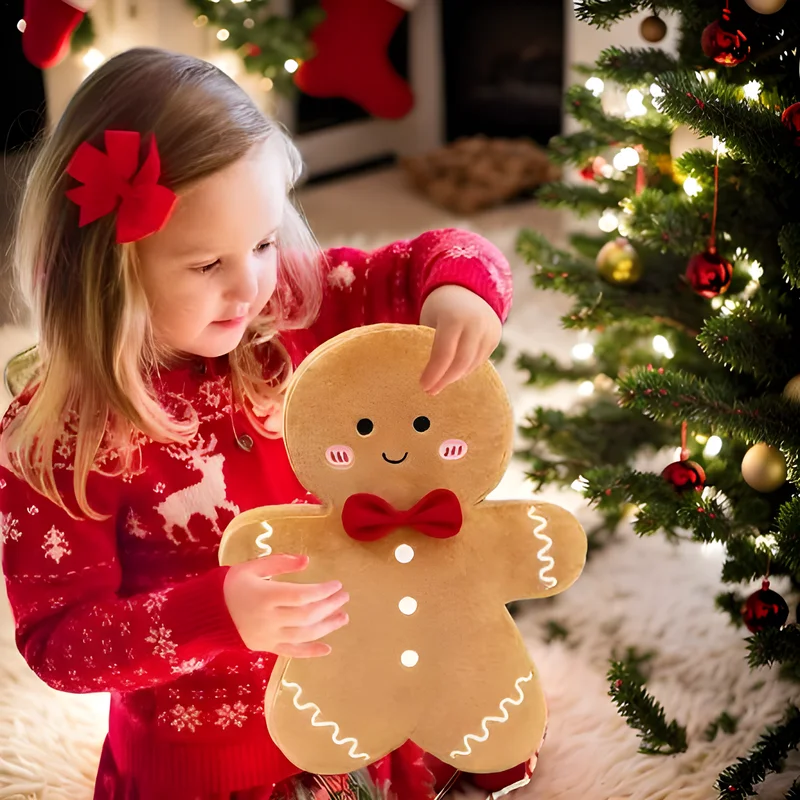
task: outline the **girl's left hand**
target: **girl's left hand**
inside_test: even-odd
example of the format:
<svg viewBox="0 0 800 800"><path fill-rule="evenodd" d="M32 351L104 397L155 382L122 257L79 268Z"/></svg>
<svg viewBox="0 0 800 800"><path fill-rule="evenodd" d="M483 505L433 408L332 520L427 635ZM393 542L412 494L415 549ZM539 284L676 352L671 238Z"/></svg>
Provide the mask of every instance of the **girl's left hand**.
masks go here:
<svg viewBox="0 0 800 800"><path fill-rule="evenodd" d="M422 375L421 384L424 391L435 395L448 385L469 374L487 359L501 342L502 324L495 311L480 296L459 285L444 285L432 291L423 303L420 316L420 324L436 330L430 359Z"/></svg>

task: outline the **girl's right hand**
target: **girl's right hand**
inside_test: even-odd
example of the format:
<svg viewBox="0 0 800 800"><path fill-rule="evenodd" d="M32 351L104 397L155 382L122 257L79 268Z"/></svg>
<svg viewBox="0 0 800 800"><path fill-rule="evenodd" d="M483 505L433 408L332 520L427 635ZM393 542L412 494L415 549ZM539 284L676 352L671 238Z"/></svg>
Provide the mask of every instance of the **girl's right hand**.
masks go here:
<svg viewBox="0 0 800 800"><path fill-rule="evenodd" d="M332 652L330 646L317 640L344 626L350 619L340 608L350 599L338 581L319 584L305 584L271 581L272 576L302 571L308 566L309 557L282 554L263 557L231 566L224 579L223 592L228 610L245 645L252 651L265 651L288 657L301 658L325 656Z"/></svg>

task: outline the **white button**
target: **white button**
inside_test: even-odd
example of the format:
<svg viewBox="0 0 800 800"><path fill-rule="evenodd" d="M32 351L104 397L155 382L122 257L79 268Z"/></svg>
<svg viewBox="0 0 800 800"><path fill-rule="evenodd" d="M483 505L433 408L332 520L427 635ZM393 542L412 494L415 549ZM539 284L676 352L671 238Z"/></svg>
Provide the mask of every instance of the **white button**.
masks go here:
<svg viewBox="0 0 800 800"><path fill-rule="evenodd" d="M405 615L411 615L415 613L418 605L416 600L413 597L407 596L400 600L399 605L400 611Z"/></svg>
<svg viewBox="0 0 800 800"><path fill-rule="evenodd" d="M401 658L401 662L404 666L409 667L415 667L419 660L418 652L411 650L407 650L402 653Z"/></svg>
<svg viewBox="0 0 800 800"><path fill-rule="evenodd" d="M395 549L395 556L396 560L401 563L409 563L414 557L414 551L412 547L406 544L402 544Z"/></svg>

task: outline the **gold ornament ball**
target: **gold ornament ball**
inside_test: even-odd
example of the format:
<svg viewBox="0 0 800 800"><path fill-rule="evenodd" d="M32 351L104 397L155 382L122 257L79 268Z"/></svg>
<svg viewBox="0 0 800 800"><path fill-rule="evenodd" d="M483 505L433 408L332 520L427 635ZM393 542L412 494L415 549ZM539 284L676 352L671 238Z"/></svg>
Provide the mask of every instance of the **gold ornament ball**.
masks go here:
<svg viewBox="0 0 800 800"><path fill-rule="evenodd" d="M745 0L746 4L754 11L763 15L767 15L775 13L781 10L788 0Z"/></svg>
<svg viewBox="0 0 800 800"><path fill-rule="evenodd" d="M650 16L643 20L640 26L640 34L647 42L655 43L660 42L666 36L667 30L667 25L659 16Z"/></svg>
<svg viewBox="0 0 800 800"><path fill-rule="evenodd" d="M782 393L783 397L787 400L794 403L800 403L800 375L797 375L790 380L786 385Z"/></svg>
<svg viewBox="0 0 800 800"><path fill-rule="evenodd" d="M618 285L628 285L636 283L642 277L642 265L640 257L634 248L625 238L620 237L606 243L597 254L596 265L601 276L610 283Z"/></svg>
<svg viewBox="0 0 800 800"><path fill-rule="evenodd" d="M787 472L785 458L780 450L764 443L758 443L750 448L743 458L741 468L742 475L747 484L757 491L764 493L773 492L784 484Z"/></svg>

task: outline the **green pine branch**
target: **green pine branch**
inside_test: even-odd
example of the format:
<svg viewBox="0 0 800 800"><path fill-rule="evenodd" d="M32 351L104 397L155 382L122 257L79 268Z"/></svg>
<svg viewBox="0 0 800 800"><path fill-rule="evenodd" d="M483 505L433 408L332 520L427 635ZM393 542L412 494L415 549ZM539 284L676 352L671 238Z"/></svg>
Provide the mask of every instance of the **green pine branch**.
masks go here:
<svg viewBox="0 0 800 800"><path fill-rule="evenodd" d="M546 388L562 381L574 381L591 379L595 376L596 370L588 365L568 367L563 367L551 355L544 353L534 356L522 353L518 358L516 364L517 368L528 372L527 384L541 388Z"/></svg>
<svg viewBox="0 0 800 800"><path fill-rule="evenodd" d="M741 609L745 599L741 594L732 591L718 594L715 600L715 606L729 616L732 624L736 627L742 627L744 623L742 618Z"/></svg>
<svg viewBox="0 0 800 800"><path fill-rule="evenodd" d="M800 154L793 144L790 132L781 124L780 116L770 107L756 102L743 102L740 86L717 80L706 83L692 74L673 72L659 76L656 81L666 95L658 100L658 108L667 117L689 125L703 135L720 137L731 148L756 167L776 173L773 177L777 178L780 172L787 172L796 177L800 175Z"/></svg>
<svg viewBox="0 0 800 800"><path fill-rule="evenodd" d="M595 133L620 146L627 145L641 145L652 154L669 153L669 140L673 125L668 118L657 114L626 118L608 115L603 110L600 98L584 87L575 85L566 90L565 107L574 118Z"/></svg>
<svg viewBox="0 0 800 800"><path fill-rule="evenodd" d="M663 707L645 690L636 669L621 661L612 661L607 677L611 684L609 694L630 727L639 731L641 742L639 752L652 755L673 755L687 750L686 730L675 721L667 722Z"/></svg>
<svg viewBox="0 0 800 800"><path fill-rule="evenodd" d="M768 728L751 751L747 758L741 758L721 773L716 783L720 800L745 800L755 794L755 786L764 781L768 773L782 771L785 759L789 753L800 745L800 709L790 704L781 725Z"/></svg>
<svg viewBox="0 0 800 800"><path fill-rule="evenodd" d="M795 479L797 456L800 449L800 433L798 429L796 412L781 396L767 395L746 399L739 398L740 389L731 382L709 381L679 370L661 371L638 367L619 379L619 402L625 407L638 409L656 419L699 422L716 433L747 442L766 442L780 447L786 458L790 481Z"/></svg>
<svg viewBox="0 0 800 800"><path fill-rule="evenodd" d="M738 724L738 718L732 716L725 710L708 726L705 732L705 737L707 741L713 741L720 731L727 734L731 734L736 732Z"/></svg>
<svg viewBox="0 0 800 800"><path fill-rule="evenodd" d="M777 557L793 575L800 576L800 537L798 533L800 529L800 496L795 496L781 506L777 516L777 531L775 532Z"/></svg>
<svg viewBox="0 0 800 800"><path fill-rule="evenodd" d="M676 58L662 49L653 47L649 48L628 49L616 47L610 47L600 54L593 69L592 74L627 87L640 87L644 84L650 82L657 76L663 73L676 71L679 67Z"/></svg>
<svg viewBox="0 0 800 800"><path fill-rule="evenodd" d="M747 639L748 651L748 661L751 667L769 666L775 663L795 663L800 662L800 627L796 624L789 624L780 629L769 628L753 635Z"/></svg>
<svg viewBox="0 0 800 800"><path fill-rule="evenodd" d="M639 535L650 535L660 532L674 536L681 530L691 530L698 541L728 541L741 530L742 526L727 514L722 504L713 497L704 498L700 492L690 491L680 494L660 475L641 472L620 466L616 467L600 467L586 471L583 476L585 480L584 494L593 506L600 510L621 503L635 503L638 507L633 524L634 531Z"/></svg>
<svg viewBox="0 0 800 800"><path fill-rule="evenodd" d="M661 13L668 11L681 11L685 4L677 0L577 0L574 4L574 10L576 17L580 20L588 22L598 27L609 28L615 23L628 17L642 12Z"/></svg>
<svg viewBox="0 0 800 800"><path fill-rule="evenodd" d="M567 413L559 410L539 407L529 413L520 428L520 433L530 444L522 447L517 453L530 462L527 475L537 489L551 481L568 486L593 469L597 463L624 464L646 445L665 446L674 436L674 432L640 415L624 411L610 398L604 398L588 405L577 413Z"/></svg>
<svg viewBox="0 0 800 800"><path fill-rule="evenodd" d="M610 145L611 141L608 137L600 135L595 131L583 130L571 134L556 136L551 139L548 144L548 154L553 162L559 164L570 164L582 166L588 161Z"/></svg>
<svg viewBox="0 0 800 800"><path fill-rule="evenodd" d="M792 223L784 226L780 232L778 239L778 243L780 247L783 258L783 268L786 278L792 287L796 289L800 287L800 223Z"/></svg>
<svg viewBox="0 0 800 800"><path fill-rule="evenodd" d="M580 217L595 214L605 209L618 207L620 202L630 193L630 187L615 181L604 181L601 188L601 184L585 185L577 185L564 182L554 182L543 185L536 193L537 199L543 206L553 208L567 208L574 212Z"/></svg>
<svg viewBox="0 0 800 800"><path fill-rule="evenodd" d="M759 301L741 305L728 315L709 316L697 340L706 355L712 360L738 372L746 372L758 378L783 383L795 374L796 347L791 336L792 328L785 316L766 308Z"/></svg>

